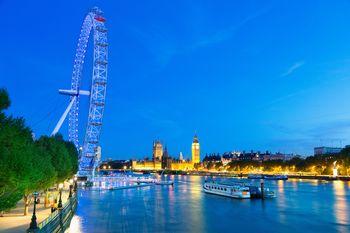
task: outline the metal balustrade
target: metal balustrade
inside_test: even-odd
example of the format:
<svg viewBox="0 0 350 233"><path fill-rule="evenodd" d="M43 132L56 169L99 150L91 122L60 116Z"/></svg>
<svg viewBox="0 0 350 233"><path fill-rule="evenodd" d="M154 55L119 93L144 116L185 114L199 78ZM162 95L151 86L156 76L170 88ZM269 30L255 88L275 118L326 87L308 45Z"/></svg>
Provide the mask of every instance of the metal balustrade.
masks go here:
<svg viewBox="0 0 350 233"><path fill-rule="evenodd" d="M27 232L44 233L49 233L64 232L67 228L68 230L72 217L73 217L76 210L77 204L77 197L75 193L63 206L62 208L57 210L52 213L43 221L38 224L38 228L36 229L28 229Z"/></svg>

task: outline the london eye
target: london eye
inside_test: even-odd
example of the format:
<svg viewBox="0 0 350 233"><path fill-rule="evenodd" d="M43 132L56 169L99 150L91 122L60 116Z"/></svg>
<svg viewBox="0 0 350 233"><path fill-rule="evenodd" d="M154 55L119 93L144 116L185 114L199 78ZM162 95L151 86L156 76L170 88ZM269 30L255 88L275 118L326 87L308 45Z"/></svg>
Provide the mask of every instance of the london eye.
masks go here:
<svg viewBox="0 0 350 233"><path fill-rule="evenodd" d="M99 161L99 147L103 116L105 106L105 102L107 79L108 53L107 32L105 24L105 19L101 10L96 7L89 11L84 20L81 29L75 56L72 75L71 86L69 90L60 89L58 93L70 96L69 104L58 122L51 135L55 135L61 127L68 114L68 136L70 141L73 142L79 152L79 168L78 175L83 176L92 177ZM93 56L91 86L90 90L81 90L81 86L84 63L89 40L92 36L93 44ZM79 133L79 108L80 96L89 96L89 107L85 132ZM79 140L79 134L85 135L83 140Z"/></svg>

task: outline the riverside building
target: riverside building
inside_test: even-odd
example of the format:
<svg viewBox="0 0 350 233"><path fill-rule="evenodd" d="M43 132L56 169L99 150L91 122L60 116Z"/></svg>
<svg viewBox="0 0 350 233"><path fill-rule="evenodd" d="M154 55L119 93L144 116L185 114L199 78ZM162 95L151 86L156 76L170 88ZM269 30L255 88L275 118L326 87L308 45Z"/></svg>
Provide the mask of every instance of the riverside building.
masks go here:
<svg viewBox="0 0 350 233"><path fill-rule="evenodd" d="M157 140L153 142L153 160L156 161L162 161L163 151L163 146L159 140Z"/></svg>
<svg viewBox="0 0 350 233"><path fill-rule="evenodd" d="M153 142L153 152L152 161L142 160L138 161L134 160L131 163L133 170L159 170L163 169L176 170L181 170L185 171L194 170L194 165L200 163L200 147L199 140L196 134L193 139L191 148L192 153L191 160L184 160L181 152L181 158L178 160L172 159L168 152L166 146L163 152L163 146L161 142L157 140Z"/></svg>
<svg viewBox="0 0 350 233"><path fill-rule="evenodd" d="M315 147L314 150L314 155L327 155L336 154L340 152L343 148L335 147L327 147L324 146L320 147Z"/></svg>
<svg viewBox="0 0 350 233"><path fill-rule="evenodd" d="M200 163L200 148L199 141L197 135L195 135L193 139L192 148L192 162L195 163Z"/></svg>

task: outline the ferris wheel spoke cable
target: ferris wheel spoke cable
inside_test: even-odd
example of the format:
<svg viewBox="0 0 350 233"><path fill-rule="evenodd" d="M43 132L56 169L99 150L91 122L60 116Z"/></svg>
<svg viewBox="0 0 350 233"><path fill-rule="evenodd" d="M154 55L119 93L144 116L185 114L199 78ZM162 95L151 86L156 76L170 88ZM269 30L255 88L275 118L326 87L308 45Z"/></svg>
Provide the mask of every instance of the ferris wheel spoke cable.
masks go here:
<svg viewBox="0 0 350 233"><path fill-rule="evenodd" d="M50 98L46 97L46 103L43 107L43 105L39 105L35 108L31 108L30 112L29 113L26 118L29 119L33 118L34 123L32 124L36 124L36 122L41 121L37 118L41 119L40 115L45 115L45 116L51 112L53 108L52 106L59 101L59 99L57 95L53 95L55 96L51 96ZM44 114L41 114L42 113Z"/></svg>
<svg viewBox="0 0 350 233"><path fill-rule="evenodd" d="M53 105L52 104L50 105L54 107L52 107L46 111L45 109L46 114L38 120L35 122L34 122L32 126L33 128L37 126L38 125L39 125L51 116L53 116L54 113L58 111L59 108L60 110L59 106L64 106L64 100L61 100L57 102L55 103L57 104Z"/></svg>

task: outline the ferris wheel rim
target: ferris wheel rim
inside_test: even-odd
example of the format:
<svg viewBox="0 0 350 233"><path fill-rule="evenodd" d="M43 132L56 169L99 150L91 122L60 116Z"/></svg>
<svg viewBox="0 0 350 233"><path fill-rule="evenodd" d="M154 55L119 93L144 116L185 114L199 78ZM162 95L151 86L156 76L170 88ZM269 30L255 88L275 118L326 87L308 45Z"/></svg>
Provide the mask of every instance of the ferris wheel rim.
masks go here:
<svg viewBox="0 0 350 233"><path fill-rule="evenodd" d="M79 170L93 170L95 166L95 153L96 149L99 145L99 141L101 132L104 109L106 91L107 77L108 51L107 34L107 30L105 26L105 19L102 12L97 8L93 8L86 16L82 25L75 57L72 76L71 89L76 92L75 100L69 114L69 124L68 128L69 134L69 140L73 142L78 150L82 149L79 164ZM86 51L90 37L93 37L93 45L94 49L93 58L93 70L91 79L91 83L89 105L89 110L87 124L84 135L84 140L82 146L79 142L79 122L78 124L79 112L80 92L82 76Z"/></svg>

